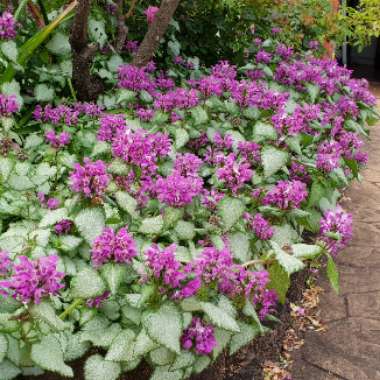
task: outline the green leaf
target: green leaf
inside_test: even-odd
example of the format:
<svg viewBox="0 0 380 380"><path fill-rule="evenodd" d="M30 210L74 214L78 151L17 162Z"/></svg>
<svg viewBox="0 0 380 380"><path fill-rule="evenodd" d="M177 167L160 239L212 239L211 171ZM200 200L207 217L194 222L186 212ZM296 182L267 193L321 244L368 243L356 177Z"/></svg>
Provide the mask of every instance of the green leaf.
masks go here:
<svg viewBox="0 0 380 380"><path fill-rule="evenodd" d="M207 356L200 356L202 357L197 357L193 367L196 374L198 374L200 373L210 365L211 359Z"/></svg>
<svg viewBox="0 0 380 380"><path fill-rule="evenodd" d="M83 239L76 236L70 235L64 235L60 237L60 240L61 244L60 249L65 252L71 252L77 249L81 243L82 243Z"/></svg>
<svg viewBox="0 0 380 380"><path fill-rule="evenodd" d="M64 360L67 361L72 361L81 357L89 350L90 346L91 346L89 342L82 342L81 339L80 333L75 334L69 333L66 334L67 338L67 344L65 348L64 356Z"/></svg>
<svg viewBox="0 0 380 380"><path fill-rule="evenodd" d="M202 302L201 305L203 310L207 315L210 319L212 323L219 327L229 331L236 332L240 332L239 327L237 323L234 318L229 315L225 310L211 303L206 302Z"/></svg>
<svg viewBox="0 0 380 380"><path fill-rule="evenodd" d="M229 331L216 327L214 331L215 337L217 344L214 348L212 354L213 358L216 359L223 351L229 343L230 342L232 333Z"/></svg>
<svg viewBox="0 0 380 380"><path fill-rule="evenodd" d="M158 216L144 219L138 231L144 234L156 234L160 233L164 225L163 217L160 215Z"/></svg>
<svg viewBox="0 0 380 380"><path fill-rule="evenodd" d="M200 106L198 106L196 107L191 109L191 114L194 121L194 125L197 126L204 124L208 121L208 115L206 111Z"/></svg>
<svg viewBox="0 0 380 380"><path fill-rule="evenodd" d="M149 356L151 361L156 365L162 366L167 365L173 363L174 360L176 356L174 352L170 350L165 347L160 347L150 352Z"/></svg>
<svg viewBox="0 0 380 380"><path fill-rule="evenodd" d="M154 372L150 380L182 380L183 378L183 374L181 370L171 371L171 370L170 366L164 366L162 367L156 367Z"/></svg>
<svg viewBox="0 0 380 380"><path fill-rule="evenodd" d="M271 240L271 244L276 258L279 263L285 270L288 274L291 274L299 271L303 269L305 265L302 261L284 251L276 242L272 241Z"/></svg>
<svg viewBox="0 0 380 380"><path fill-rule="evenodd" d="M235 232L237 233L229 234L228 239L230 248L234 258L240 260L238 261L244 262L248 261L248 260L250 256L250 244L248 235L245 233L239 232Z"/></svg>
<svg viewBox="0 0 380 380"><path fill-rule="evenodd" d="M116 294L119 288L123 281L126 277L127 273L127 268L124 263L124 265L113 263L109 263L105 265L101 269L103 277L105 280L112 294Z"/></svg>
<svg viewBox="0 0 380 380"><path fill-rule="evenodd" d="M23 191L33 189L35 186L31 180L27 176L23 176L16 174L11 174L8 180L8 183L11 188L18 191Z"/></svg>
<svg viewBox="0 0 380 380"><path fill-rule="evenodd" d="M219 213L221 217L226 230L231 229L237 222L241 217L243 213L245 208L243 202L239 199L235 198L225 197L218 205Z"/></svg>
<svg viewBox="0 0 380 380"><path fill-rule="evenodd" d="M230 355L232 355L236 353L239 349L248 344L255 338L259 335L260 335L260 330L257 325L248 324L239 321L238 323L240 330L239 334L234 334L232 337L230 344Z"/></svg>
<svg viewBox="0 0 380 380"><path fill-rule="evenodd" d="M273 263L268 269L270 277L270 282L268 285L268 289L274 289L278 295L279 301L283 304L285 303L286 299L287 292L290 286L290 279L289 275L285 269L277 262Z"/></svg>
<svg viewBox="0 0 380 380"><path fill-rule="evenodd" d="M58 56L60 56L68 54L71 52L71 47L70 45L68 36L60 32L56 32L50 40L46 45L46 48L52 53Z"/></svg>
<svg viewBox="0 0 380 380"><path fill-rule="evenodd" d="M333 258L332 258L330 254L327 254L328 258L327 263L327 276L333 289L334 289L337 294L339 294L340 290L339 277L339 273Z"/></svg>
<svg viewBox="0 0 380 380"><path fill-rule="evenodd" d="M194 363L195 359L195 358L194 354L188 351L181 351L181 354L176 357L175 362L171 365L170 369L174 371L180 369L189 367Z"/></svg>
<svg viewBox="0 0 380 380"><path fill-rule="evenodd" d="M319 93L319 86L310 83L306 83L305 85L309 96L311 100L312 103L316 103L315 102Z"/></svg>
<svg viewBox="0 0 380 380"><path fill-rule="evenodd" d="M4 334L0 334L0 363L4 360L6 353L7 355L8 347L8 341L5 335Z"/></svg>
<svg viewBox="0 0 380 380"><path fill-rule="evenodd" d="M70 377L74 376L72 369L64 363L64 359L62 349L58 340L52 335L47 335L42 338L40 342L32 345L31 355L31 359L40 367L49 371L56 372L63 376Z"/></svg>
<svg viewBox="0 0 380 380"><path fill-rule="evenodd" d="M130 215L135 218L139 217L139 214L137 210L138 204L136 200L126 192L121 191L117 191L115 195L116 200L121 209L125 211Z"/></svg>
<svg viewBox="0 0 380 380"><path fill-rule="evenodd" d="M67 211L64 207L59 209L51 210L47 210L41 221L39 225L40 228L45 228L51 226L55 224L63 219L67 218Z"/></svg>
<svg viewBox="0 0 380 380"><path fill-rule="evenodd" d="M316 257L320 254L322 253L322 247L317 245L299 244L293 244L292 247L293 255L298 258L303 259L312 259Z"/></svg>
<svg viewBox="0 0 380 380"><path fill-rule="evenodd" d="M261 155L264 169L264 176L267 178L271 176L281 169L282 167L286 165L288 158L288 153L284 151L278 149L271 146L268 146L263 148Z"/></svg>
<svg viewBox="0 0 380 380"><path fill-rule="evenodd" d="M157 347L158 345L150 338L145 329L142 329L136 339L134 346L133 358L137 358L146 354Z"/></svg>
<svg viewBox="0 0 380 380"><path fill-rule="evenodd" d="M281 247L292 244L293 243L297 240L298 236L297 232L288 224L278 226L274 226L274 234L271 240L275 242Z"/></svg>
<svg viewBox="0 0 380 380"><path fill-rule="evenodd" d="M181 128L177 128L175 131L175 146L177 150L181 148L186 145L186 144L189 140L189 135L185 129Z"/></svg>
<svg viewBox="0 0 380 380"><path fill-rule="evenodd" d="M117 380L121 372L121 368L120 364L115 362L107 361L99 354L96 354L89 357L86 361L84 368L85 380Z"/></svg>
<svg viewBox="0 0 380 380"><path fill-rule="evenodd" d="M5 359L0 363L0 368L1 380L11 380L17 377L21 372L21 370L10 361L11 360Z"/></svg>
<svg viewBox="0 0 380 380"><path fill-rule="evenodd" d="M179 353L180 351L180 338L182 334L182 322L180 313L175 306L169 305L162 305L158 311L146 313L143 317L143 324L149 336L155 341L161 344L174 352Z"/></svg>
<svg viewBox="0 0 380 380"><path fill-rule="evenodd" d="M105 225L105 221L103 211L99 208L86 208L81 210L75 218L74 221L79 231L84 238L91 244L95 238L101 234Z"/></svg>
<svg viewBox="0 0 380 380"><path fill-rule="evenodd" d="M181 220L176 224L175 229L174 229L177 235L180 240L191 240L194 238L195 234L195 227L193 223Z"/></svg>
<svg viewBox="0 0 380 380"><path fill-rule="evenodd" d="M106 360L118 362L125 361L129 361L132 359L133 355L134 344L135 334L132 330L123 330L113 341L108 351L106 356Z"/></svg>
<svg viewBox="0 0 380 380"><path fill-rule="evenodd" d="M57 316L55 311L52 305L47 301L43 301L39 304L33 304L30 309L30 313L33 317L42 321L48 324L52 328L58 331L64 330L66 324Z"/></svg>
<svg viewBox="0 0 380 380"><path fill-rule="evenodd" d="M86 268L81 271L72 279L71 286L72 296L75 298L82 298L86 299L95 297L103 294L106 289L105 285L101 277L99 276L98 272L91 268Z"/></svg>
<svg viewBox="0 0 380 380"><path fill-rule="evenodd" d="M103 20L97 20L93 18L90 18L88 25L89 35L92 41L98 44L102 47L106 42L107 40L107 35L105 29L105 21Z"/></svg>
<svg viewBox="0 0 380 380"><path fill-rule="evenodd" d="M53 100L55 92L54 89L45 84L38 84L34 89L34 93L35 97L38 102L49 102Z"/></svg>
<svg viewBox="0 0 380 380"><path fill-rule="evenodd" d="M1 43L0 48L3 54L10 60L14 62L17 60L18 55L18 51L16 43L12 40L8 41L6 41Z"/></svg>
<svg viewBox="0 0 380 380"><path fill-rule="evenodd" d="M277 134L275 128L270 124L259 121L254 125L253 132L253 137L257 142L261 142L267 140L274 140L277 138Z"/></svg>

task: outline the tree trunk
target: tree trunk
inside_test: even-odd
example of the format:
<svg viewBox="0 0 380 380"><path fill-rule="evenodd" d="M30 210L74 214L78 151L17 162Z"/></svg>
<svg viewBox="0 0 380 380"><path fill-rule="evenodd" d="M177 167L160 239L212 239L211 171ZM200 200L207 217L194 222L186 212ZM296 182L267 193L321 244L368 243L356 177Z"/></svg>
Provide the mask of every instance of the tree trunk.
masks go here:
<svg viewBox="0 0 380 380"><path fill-rule="evenodd" d="M70 38L70 42L72 50L73 70L72 75L74 90L75 88L78 100L85 101L95 100L104 89L104 85L100 78L92 75L90 71L93 57L97 50L97 45L88 45L88 19L91 7L91 0L79 0L77 10L72 27Z"/></svg>
<svg viewBox="0 0 380 380"><path fill-rule="evenodd" d="M181 0L162 0L162 2L159 10L157 13L153 22L149 27L147 32L132 62L132 64L136 66L141 67L145 66L152 58L155 52L159 45L161 39L164 35L173 16Z"/></svg>

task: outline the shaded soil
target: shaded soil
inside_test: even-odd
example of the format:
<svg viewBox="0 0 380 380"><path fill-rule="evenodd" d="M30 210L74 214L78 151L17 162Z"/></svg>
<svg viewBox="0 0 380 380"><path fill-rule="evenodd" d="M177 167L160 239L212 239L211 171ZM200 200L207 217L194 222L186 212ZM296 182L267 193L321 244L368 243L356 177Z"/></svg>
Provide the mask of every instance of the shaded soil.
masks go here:
<svg viewBox="0 0 380 380"><path fill-rule="evenodd" d="M308 271L303 271L292 276L292 284L288 294L287 303L279 307L277 317L281 322L273 325L273 330L269 333L256 339L249 345L243 348L237 353L231 357L222 354L215 363L200 374L192 377L190 380L259 380L263 379L262 370L262 366L265 361L277 361L282 349L282 342L288 329L292 323L290 315L290 303L294 303L302 299L302 293L305 288ZM152 373L151 369L146 363L142 363L138 368L123 375L120 380L148 380ZM67 379L51 372L40 376L21 376L16 380L62 380ZM75 380L84 380L83 366L85 358L69 363L75 372ZM100 351L92 350L87 356L88 356Z"/></svg>

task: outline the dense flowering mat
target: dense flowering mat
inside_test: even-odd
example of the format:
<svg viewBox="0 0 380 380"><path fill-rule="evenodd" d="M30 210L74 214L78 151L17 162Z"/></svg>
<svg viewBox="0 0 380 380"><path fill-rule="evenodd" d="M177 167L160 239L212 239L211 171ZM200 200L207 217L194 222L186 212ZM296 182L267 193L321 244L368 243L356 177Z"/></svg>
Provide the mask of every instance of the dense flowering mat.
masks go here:
<svg viewBox="0 0 380 380"><path fill-rule="evenodd" d="M202 371L223 351L232 354L268 330L267 322L275 320L277 302L285 302L291 274L327 255L327 271L334 288L339 286L333 257L349 242L352 234L351 217L338 206L340 191L356 178L367 157L362 148L367 125L377 117L371 107L376 103L365 81L351 79L349 71L334 62L313 57L312 52L295 56L292 49L270 40L256 40L253 61L240 69L222 61L210 69L188 68L178 58L177 67L166 74L156 69L153 63L142 69L123 63L108 80L116 86L101 98L98 105L81 103L37 106L23 134L17 128L18 99L11 95L0 95L0 108L3 142L0 163L1 187L0 212L2 223L0 239L0 372L3 379L52 371L68 377L75 377L69 362L82 356L92 347L99 348L98 353L89 356L84 366L87 380L116 380L121 373L134 369L145 359L154 369L153 380L180 380Z"/></svg>

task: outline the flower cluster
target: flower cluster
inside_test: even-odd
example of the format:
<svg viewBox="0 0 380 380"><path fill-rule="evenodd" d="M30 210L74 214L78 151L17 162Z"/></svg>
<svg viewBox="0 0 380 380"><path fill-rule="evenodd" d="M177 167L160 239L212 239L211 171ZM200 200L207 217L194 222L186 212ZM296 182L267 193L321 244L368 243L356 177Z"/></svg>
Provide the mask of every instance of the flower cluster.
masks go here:
<svg viewBox="0 0 380 380"><path fill-rule="evenodd" d="M106 262L113 261L119 263L130 263L133 258L137 255L137 251L136 244L132 236L128 232L126 227L120 229L117 233L110 227L106 227L101 234L97 237L93 243L91 253L92 264L97 267L104 265Z"/></svg>
<svg viewBox="0 0 380 380"><path fill-rule="evenodd" d="M63 219L54 225L54 230L57 235L61 235L69 233L73 226L73 222L71 220L67 219Z"/></svg>
<svg viewBox="0 0 380 380"><path fill-rule="evenodd" d="M69 144L71 140L71 136L69 132L64 131L59 134L56 134L54 130L49 130L45 132L45 138L47 141L53 148L58 149L63 147Z"/></svg>
<svg viewBox="0 0 380 380"><path fill-rule="evenodd" d="M57 271L58 256L50 256L42 257L34 261L25 256L18 256L19 263L14 264L11 276L8 280L0 281L0 287L7 290L14 298L24 303L34 302L35 303L40 303L41 299L49 295L55 295L65 286L61 283L65 273Z"/></svg>
<svg viewBox="0 0 380 380"><path fill-rule="evenodd" d="M209 355L215 347L217 343L214 333L214 329L212 325L208 325L204 323L201 318L197 317L193 317L192 321L190 325L184 332L181 339L182 345L184 349L189 350L194 349L197 355Z"/></svg>
<svg viewBox="0 0 380 380"><path fill-rule="evenodd" d="M123 133L126 128L126 123L124 115L105 115L100 118L100 127L98 131L97 138L100 141L106 141L110 142L119 134Z"/></svg>
<svg viewBox="0 0 380 380"><path fill-rule="evenodd" d="M57 209L60 205L60 203L59 199L52 197L47 197L47 195L46 194L42 192L38 192L37 197L41 205L42 206L47 208L51 210Z"/></svg>
<svg viewBox="0 0 380 380"><path fill-rule="evenodd" d="M258 239L264 240L268 240L272 238L274 231L270 223L259 213L258 213L254 216L250 215L249 213L245 213L244 215L244 219L248 222L249 226L251 229L255 234Z"/></svg>
<svg viewBox="0 0 380 380"><path fill-rule="evenodd" d="M70 176L70 181L71 189L76 192L81 193L88 198L97 197L101 197L104 193L110 181L110 177L106 171L106 165L103 161L99 160L95 162L92 161L88 158L84 158L84 164L83 166L78 163L74 164L74 170Z"/></svg>
<svg viewBox="0 0 380 380"><path fill-rule="evenodd" d="M342 208L339 207L334 210L329 210L325 212L323 217L320 222L320 239L325 242L330 252L335 255L340 251L346 247L352 238L352 215L345 212Z"/></svg>
<svg viewBox="0 0 380 380"><path fill-rule="evenodd" d="M305 183L297 180L287 181L281 180L267 193L263 199L263 205L269 205L276 206L281 209L285 210L293 208L299 208L302 202L307 198L308 194L307 188Z"/></svg>
<svg viewBox="0 0 380 380"><path fill-rule="evenodd" d="M78 102L71 107L64 105L60 105L56 107L53 107L49 104L44 107L37 105L33 113L35 120L47 122L52 124L57 125L61 123L69 126L76 125L80 116L99 117L102 113L102 108L94 104L90 103L80 103Z"/></svg>
<svg viewBox="0 0 380 380"><path fill-rule="evenodd" d="M16 36L16 21L13 16L10 12L6 11L1 14L0 19L0 40L7 40L14 39Z"/></svg>
<svg viewBox="0 0 380 380"><path fill-rule="evenodd" d="M16 96L12 95L7 96L9 95L0 94L0 116L9 116L14 113L18 112L20 109L20 107L17 101Z"/></svg>

